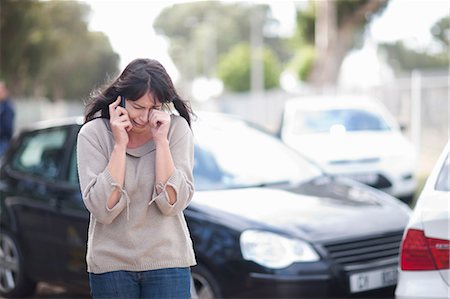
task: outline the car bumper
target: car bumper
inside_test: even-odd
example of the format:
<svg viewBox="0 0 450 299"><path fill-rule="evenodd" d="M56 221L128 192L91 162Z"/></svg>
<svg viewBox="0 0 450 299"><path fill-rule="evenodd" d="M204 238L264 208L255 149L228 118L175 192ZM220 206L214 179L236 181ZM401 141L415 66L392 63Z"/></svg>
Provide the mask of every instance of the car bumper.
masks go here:
<svg viewBox="0 0 450 299"><path fill-rule="evenodd" d="M244 291L226 296L233 298L359 298L376 296L379 297L393 297L395 286L391 286L362 292L354 293L349 293L349 284L347 274L343 273L335 276L330 274L310 274L294 275L278 274L256 273L249 273L245 279L241 280L244 284L238 288Z"/></svg>
<svg viewBox="0 0 450 299"><path fill-rule="evenodd" d="M398 283L395 292L395 299L446 299L450 298L450 287L447 285L438 271L400 271Z"/></svg>
<svg viewBox="0 0 450 299"><path fill-rule="evenodd" d="M246 293L241 295L255 298L272 297L284 298L289 297L312 297L328 297L332 292L331 276L327 275L290 276L264 274L256 273L250 273L248 281L251 286Z"/></svg>

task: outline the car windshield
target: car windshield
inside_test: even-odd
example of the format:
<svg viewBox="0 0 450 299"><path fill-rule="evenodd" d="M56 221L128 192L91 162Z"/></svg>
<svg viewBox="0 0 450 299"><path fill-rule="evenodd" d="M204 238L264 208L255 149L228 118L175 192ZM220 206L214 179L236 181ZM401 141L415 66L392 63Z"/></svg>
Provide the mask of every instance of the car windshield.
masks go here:
<svg viewBox="0 0 450 299"><path fill-rule="evenodd" d="M335 130L350 131L383 131L390 130L389 124L379 116L369 111L357 109L332 109L328 110L321 110L297 111L295 117L294 133L299 134L304 134L330 132Z"/></svg>
<svg viewBox="0 0 450 299"><path fill-rule="evenodd" d="M297 183L311 179L321 174L321 170L314 165L308 162L277 139L259 130L253 128L244 122L239 120L224 119L205 122L200 119L194 126L194 135L196 140L195 153L194 175L196 190L206 190L240 188L258 186L273 186L278 184Z"/></svg>

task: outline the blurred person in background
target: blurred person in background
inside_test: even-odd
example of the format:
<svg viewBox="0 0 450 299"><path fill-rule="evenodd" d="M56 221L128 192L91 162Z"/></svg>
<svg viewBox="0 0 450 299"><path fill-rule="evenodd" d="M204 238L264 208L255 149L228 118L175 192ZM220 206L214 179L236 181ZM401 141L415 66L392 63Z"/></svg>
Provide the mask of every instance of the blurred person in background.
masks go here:
<svg viewBox="0 0 450 299"><path fill-rule="evenodd" d="M10 98L8 90L4 81L0 81L0 155L1 157L8 147L14 131L14 120L15 114L14 107Z"/></svg>
<svg viewBox="0 0 450 299"><path fill-rule="evenodd" d="M88 234L87 261L91 293L94 298L190 298L191 267L196 264L192 243L183 213L194 193L193 176L193 136L190 126L192 112L189 105L179 97L171 79L162 65L158 61L147 59L136 59L129 64L118 78L98 93L92 96L86 108L85 122L78 135L77 152L79 179L84 202L91 214ZM172 103L179 115L170 114ZM121 96L126 100L121 105Z"/></svg>

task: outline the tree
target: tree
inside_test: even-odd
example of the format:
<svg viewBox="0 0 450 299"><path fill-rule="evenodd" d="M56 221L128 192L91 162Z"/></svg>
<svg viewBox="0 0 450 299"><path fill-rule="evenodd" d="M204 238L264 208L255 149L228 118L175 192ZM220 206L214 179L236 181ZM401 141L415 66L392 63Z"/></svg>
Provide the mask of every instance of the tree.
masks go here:
<svg viewBox="0 0 450 299"><path fill-rule="evenodd" d="M365 27L370 21L373 16L382 12L387 5L388 0L361 0L357 1L351 0L319 1L310 2L310 7L303 12L299 10L297 20L297 33L295 37L297 43L306 46L313 44L315 48L314 62L307 80L314 85L319 86L331 85L336 82L342 62L346 55L357 43Z"/></svg>
<svg viewBox="0 0 450 299"><path fill-rule="evenodd" d="M218 72L219 78L223 81L226 88L232 91L241 92L250 90L250 80L251 50L248 43L242 43L235 46L226 54L221 58L218 67ZM264 89L270 89L279 86L280 66L278 60L269 48L265 48L263 52L264 78Z"/></svg>
<svg viewBox="0 0 450 299"><path fill-rule="evenodd" d="M253 9L260 9L264 18L262 22L263 26L268 26L272 21L269 7L265 5L251 5L240 3L227 3L216 1L201 1L197 2L178 4L164 9L154 22L155 31L171 40L169 52L172 59L177 66L184 80L190 81L199 76L212 77L215 73L217 64L220 57L228 52L235 45L243 42L247 44L250 40L250 16ZM283 41L277 37L264 37L264 44L268 46L279 59L288 60L290 56Z"/></svg>
<svg viewBox="0 0 450 299"><path fill-rule="evenodd" d="M32 83L33 79L38 75L42 65L46 63L48 58L53 55L54 49L48 41L48 36L39 29L44 27L46 21L40 13L43 5L43 3L35 1L15 1L7 0L1 2L0 13L0 43L1 47L0 58L0 67L1 75L8 83L12 91L17 92L21 92L27 89Z"/></svg>
<svg viewBox="0 0 450 299"><path fill-rule="evenodd" d="M25 96L47 96L53 99L64 98L80 98L87 95L93 87L103 82L106 74L117 73L119 57L112 49L108 39L103 33L89 32L87 24L87 18L90 12L89 6L75 1L24 1L2 0L1 4L0 35L1 48L0 57L0 76L6 80L14 94Z"/></svg>
<svg viewBox="0 0 450 299"><path fill-rule="evenodd" d="M450 17L444 17L436 22L432 27L430 31L436 42L440 46L440 50L433 49L433 51L425 49L420 51L414 50L407 47L400 41L393 43L385 43L379 46L381 50L385 53L394 69L397 73L410 72L415 69L430 69L449 68L449 41L448 37L450 32Z"/></svg>
<svg viewBox="0 0 450 299"><path fill-rule="evenodd" d="M92 32L88 31L86 22L90 9L88 6L71 1L50 1L44 7L45 15L56 16L51 19L49 31L53 39L54 44L58 46L58 54L46 64L42 74L43 80L45 83L47 94L52 98L76 98L87 96L94 87L103 83L107 75L111 75L117 72L119 57L112 49L108 38L102 32ZM55 81L53 78L59 78Z"/></svg>
<svg viewBox="0 0 450 299"><path fill-rule="evenodd" d="M448 51L449 50L450 38L450 16L446 16L437 21L432 27L431 29L431 33L436 41L442 45L444 49Z"/></svg>

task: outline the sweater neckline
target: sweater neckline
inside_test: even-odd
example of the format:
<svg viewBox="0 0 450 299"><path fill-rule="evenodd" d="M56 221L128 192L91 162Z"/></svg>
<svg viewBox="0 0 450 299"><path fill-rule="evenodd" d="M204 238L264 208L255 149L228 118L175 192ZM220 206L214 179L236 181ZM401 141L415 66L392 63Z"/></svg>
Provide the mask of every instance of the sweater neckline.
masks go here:
<svg viewBox="0 0 450 299"><path fill-rule="evenodd" d="M133 156L139 158L155 150L157 148L153 139L150 139L148 142L138 147L134 148L127 148L126 153L131 156ZM107 119L103 119L104 123L108 130L108 131L111 136L113 139L112 132L109 121Z"/></svg>
<svg viewBox="0 0 450 299"><path fill-rule="evenodd" d="M151 139L146 143L138 147L134 148L127 148L126 153L129 155L136 157L141 157L155 150L157 148L153 139Z"/></svg>

